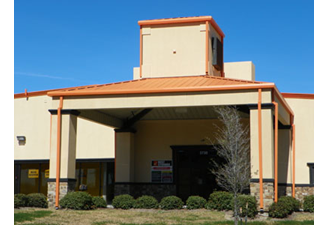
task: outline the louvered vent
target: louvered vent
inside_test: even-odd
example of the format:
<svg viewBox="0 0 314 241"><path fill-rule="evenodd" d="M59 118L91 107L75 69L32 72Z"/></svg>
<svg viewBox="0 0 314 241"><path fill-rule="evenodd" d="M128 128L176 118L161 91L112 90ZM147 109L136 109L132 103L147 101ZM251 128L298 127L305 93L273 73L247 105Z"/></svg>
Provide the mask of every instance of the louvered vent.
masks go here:
<svg viewBox="0 0 314 241"><path fill-rule="evenodd" d="M217 70L221 70L223 66L223 58L222 53L223 55L222 48L222 44L220 40L216 37L213 37L212 40L212 64Z"/></svg>

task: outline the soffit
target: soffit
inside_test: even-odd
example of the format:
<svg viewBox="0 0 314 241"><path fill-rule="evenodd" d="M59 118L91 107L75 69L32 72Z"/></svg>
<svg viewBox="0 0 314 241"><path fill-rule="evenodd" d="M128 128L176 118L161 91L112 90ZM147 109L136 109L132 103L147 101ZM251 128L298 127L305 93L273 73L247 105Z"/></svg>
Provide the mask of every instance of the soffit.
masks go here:
<svg viewBox="0 0 314 241"><path fill-rule="evenodd" d="M140 120L177 120L200 119L217 119L218 116L213 107L209 106L199 106L195 107L181 107L177 108L173 107L167 108L154 108ZM135 116L143 110L139 108L132 108L128 109L109 109L97 110L107 115L124 120L128 120ZM249 118L249 112L243 111L244 109L239 108L239 113L242 118Z"/></svg>

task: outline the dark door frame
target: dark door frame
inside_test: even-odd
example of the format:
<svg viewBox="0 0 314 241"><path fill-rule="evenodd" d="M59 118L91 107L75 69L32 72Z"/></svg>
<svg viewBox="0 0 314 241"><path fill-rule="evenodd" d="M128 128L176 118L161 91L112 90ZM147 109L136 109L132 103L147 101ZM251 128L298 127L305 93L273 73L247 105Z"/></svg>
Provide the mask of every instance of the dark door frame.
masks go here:
<svg viewBox="0 0 314 241"><path fill-rule="evenodd" d="M182 149L185 150L186 150L205 149L209 151L211 151L215 150L213 146L214 145L173 145L169 147L172 149L173 168L173 184L177 185L176 186L176 195L178 195L178 190L177 186L178 182L178 168L177 157L176 155L178 150Z"/></svg>

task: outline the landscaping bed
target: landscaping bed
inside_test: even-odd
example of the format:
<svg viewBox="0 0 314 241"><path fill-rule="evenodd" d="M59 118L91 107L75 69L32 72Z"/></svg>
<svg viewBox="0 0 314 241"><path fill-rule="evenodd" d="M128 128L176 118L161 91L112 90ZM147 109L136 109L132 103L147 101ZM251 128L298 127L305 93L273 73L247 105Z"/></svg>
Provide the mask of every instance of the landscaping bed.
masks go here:
<svg viewBox="0 0 314 241"><path fill-rule="evenodd" d="M147 209L131 209L127 210L117 209L76 210L64 209L60 210L36 208L25 208L21 209L15 209L14 212L15 216L23 214L24 220L20 221L21 219L15 219L15 225L29 225L33 224L40 225L233 225L232 215L232 211L214 211L205 209L201 209L187 210L189 209L173 210ZM259 214L253 219L248 219L248 224L263 225L270 225L274 224L285 225L314 224L314 213L296 212L283 219L273 219ZM30 220L25 217L29 215L33 218ZM47 211L50 213L42 213L42 211Z"/></svg>

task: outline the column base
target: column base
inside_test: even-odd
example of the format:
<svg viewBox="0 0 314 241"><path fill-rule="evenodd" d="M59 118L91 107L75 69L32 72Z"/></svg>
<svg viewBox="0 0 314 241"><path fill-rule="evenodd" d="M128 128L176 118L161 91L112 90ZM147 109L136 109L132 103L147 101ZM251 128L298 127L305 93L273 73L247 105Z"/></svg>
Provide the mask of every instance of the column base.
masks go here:
<svg viewBox="0 0 314 241"><path fill-rule="evenodd" d="M61 200L68 192L75 191L76 181L76 179L66 179L64 180L60 179L59 194L59 200ZM56 184L55 179L52 179L48 180L48 191L47 195L48 201L48 205L49 207L53 207L55 206L56 194Z"/></svg>
<svg viewBox="0 0 314 241"><path fill-rule="evenodd" d="M263 182L263 200L264 206L263 210L266 211L268 211L269 207L274 201L274 182L271 180L266 180L264 181ZM250 191L251 195L256 197L258 205L258 209L259 209L260 203L260 186L258 181L251 181L250 184Z"/></svg>

